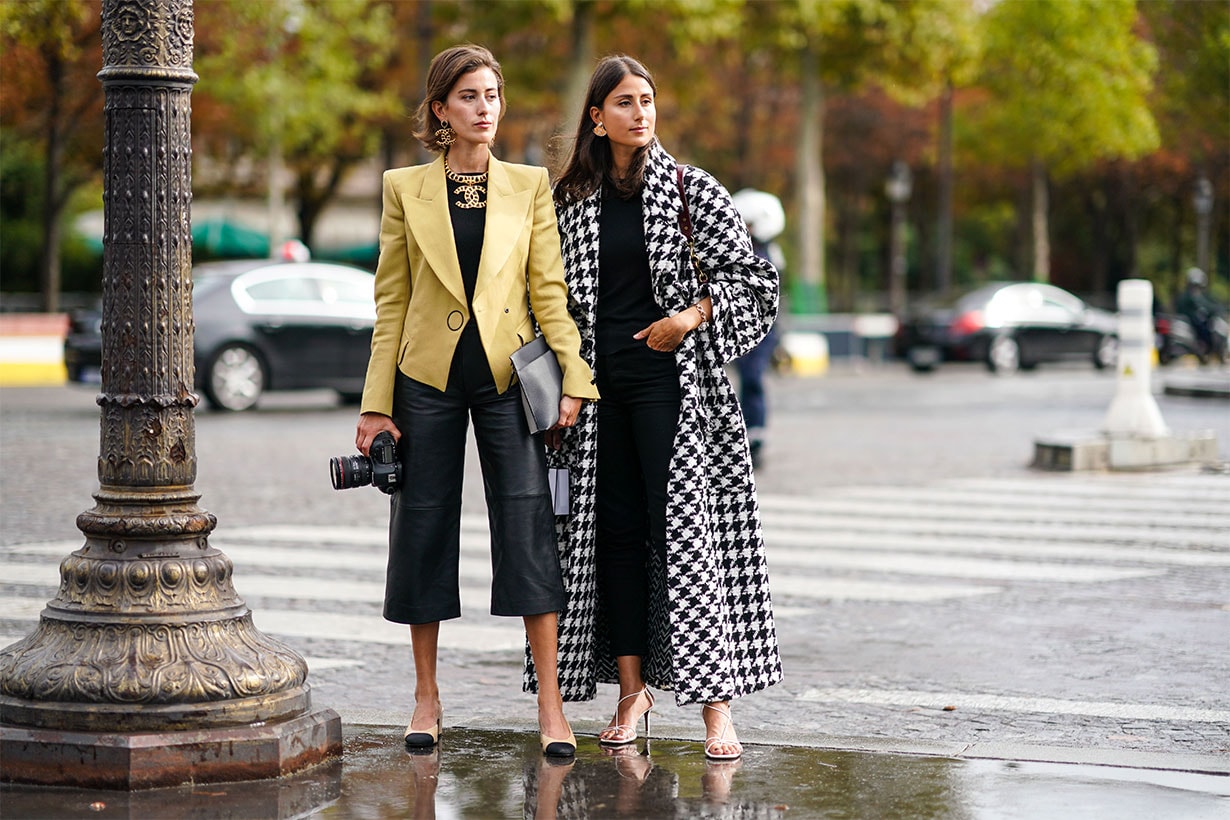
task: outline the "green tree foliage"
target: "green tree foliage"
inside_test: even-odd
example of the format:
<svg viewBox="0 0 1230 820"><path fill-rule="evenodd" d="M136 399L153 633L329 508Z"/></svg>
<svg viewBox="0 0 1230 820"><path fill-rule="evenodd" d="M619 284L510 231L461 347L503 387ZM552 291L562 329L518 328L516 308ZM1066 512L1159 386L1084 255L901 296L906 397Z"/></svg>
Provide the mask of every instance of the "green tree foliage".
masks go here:
<svg viewBox="0 0 1230 820"><path fill-rule="evenodd" d="M198 41L195 66L201 79L194 94L215 103L221 114L206 138L232 156L272 158L271 169L284 162L294 180L291 185L297 209L299 237L311 247L316 221L350 167L376 153L380 131L376 124L402 106L389 89L376 84L378 72L397 43L390 35L392 16L388 4L358 0L271 0L255 3L245 0L215 0L197 6Z"/></svg>
<svg viewBox="0 0 1230 820"><path fill-rule="evenodd" d="M287 168L286 196L298 209L301 235L310 240L321 210L356 163L385 168L424 160L409 131L430 56L454 43L475 42L491 47L506 69L508 105L495 150L504 159L550 164L566 155L585 83L597 58L614 52L635 55L655 73L659 88L659 135L672 154L711 171L732 190L749 185L780 195L788 207L787 274L796 309L874 307L887 279L888 214L883 182L894 159L909 162L916 182L908 207L910 279L919 288L1025 274L1040 259L1040 273L1072 289L1112 292L1117 279L1141 273L1171 283L1193 259L1192 184L1202 174L1214 184L1213 242L1222 271L1230 269L1230 18L1224 2L1185 0L629 0L200 0L196 5L196 69L201 78L193 92L194 186L198 202L221 197L265 201L270 160ZM41 255L21 248L22 235L42 242L68 220L73 190L90 192L102 159L97 0L0 2L0 132L5 286ZM43 203L59 201L61 216L45 226ZM946 150L953 130L959 135L955 157Z"/></svg>
<svg viewBox="0 0 1230 820"><path fill-rule="evenodd" d="M1068 176L1100 160L1139 157L1158 146L1158 131L1147 101L1157 52L1135 34L1136 10L1133 0L1001 0L985 16L985 50L981 64L981 84L988 92L986 103L975 110L978 151L985 160L1011 167L1029 168L1031 188L1032 267L1034 278L1047 282L1050 270L1047 175Z"/></svg>
<svg viewBox="0 0 1230 820"><path fill-rule="evenodd" d="M1164 70L1157 73L1158 93L1155 97L1154 108L1167 134L1167 142L1191 137L1211 160L1219 153L1225 158L1224 147L1230 143L1230 3L1193 0L1143 0L1139 6L1154 44L1163 57Z"/></svg>

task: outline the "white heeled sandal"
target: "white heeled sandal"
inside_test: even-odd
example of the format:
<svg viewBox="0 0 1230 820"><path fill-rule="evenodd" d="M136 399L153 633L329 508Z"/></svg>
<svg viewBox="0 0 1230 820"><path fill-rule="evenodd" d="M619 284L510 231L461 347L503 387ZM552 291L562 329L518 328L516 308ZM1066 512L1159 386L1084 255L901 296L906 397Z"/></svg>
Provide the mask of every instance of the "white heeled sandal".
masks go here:
<svg viewBox="0 0 1230 820"><path fill-rule="evenodd" d="M603 730L599 737L599 745L607 747L616 747L625 746L634 742L638 739L636 725L643 715L645 725L644 734L647 739L650 733L650 715L655 705L655 699L646 686L640 690L620 698L617 703L616 713L612 720L612 725ZM619 712L619 706L626 700L639 697L644 694L649 701L649 705L642 714L635 717L627 724L618 724ZM611 733L617 736L603 737L604 733Z"/></svg>
<svg viewBox="0 0 1230 820"><path fill-rule="evenodd" d="M732 721L729 703L725 709L709 704L704 704L702 711L706 709L711 710L723 716L725 720L720 733L716 735L710 735L706 737L704 748L706 758L713 760L734 760L742 757L743 749L741 742L734 740L727 740L726 736L732 725ZM736 747L736 751L732 753L716 753L712 751L714 747L723 746L723 745Z"/></svg>

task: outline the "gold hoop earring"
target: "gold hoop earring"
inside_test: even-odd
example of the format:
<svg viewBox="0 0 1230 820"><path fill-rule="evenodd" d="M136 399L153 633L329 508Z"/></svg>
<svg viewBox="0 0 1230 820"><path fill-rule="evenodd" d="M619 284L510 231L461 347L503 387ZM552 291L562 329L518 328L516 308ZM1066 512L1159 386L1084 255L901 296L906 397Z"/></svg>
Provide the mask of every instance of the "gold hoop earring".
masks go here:
<svg viewBox="0 0 1230 820"><path fill-rule="evenodd" d="M598 123L593 129L594 134L599 137L605 137L607 134L605 127L602 123Z"/></svg>
<svg viewBox="0 0 1230 820"><path fill-rule="evenodd" d="M441 128L435 132L435 139L438 144L446 148L455 142L457 137L456 132L449 126L447 122L441 122Z"/></svg>

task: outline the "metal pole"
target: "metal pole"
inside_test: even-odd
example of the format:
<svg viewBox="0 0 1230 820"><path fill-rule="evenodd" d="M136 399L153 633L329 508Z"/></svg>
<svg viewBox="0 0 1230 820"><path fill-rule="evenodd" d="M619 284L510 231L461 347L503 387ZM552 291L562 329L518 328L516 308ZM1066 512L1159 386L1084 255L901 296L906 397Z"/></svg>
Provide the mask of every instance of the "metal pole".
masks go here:
<svg viewBox="0 0 1230 820"><path fill-rule="evenodd" d="M1210 233L1211 214L1213 206L1213 188L1211 182L1202 175L1196 182L1193 198L1193 203L1197 217L1197 229L1196 266L1211 277L1212 273L1209 263Z"/></svg>
<svg viewBox="0 0 1230 820"><path fill-rule="evenodd" d="M906 258L905 215L904 206L912 193L912 178L908 165L901 161L896 161L886 184L886 193L891 203L889 309L890 313L900 318L904 315L907 300L906 277Z"/></svg>
<svg viewBox="0 0 1230 820"><path fill-rule="evenodd" d="M61 589L43 611L36 632L0 652L0 738L5 781L132 788L276 776L340 753L340 720L329 710L311 714L306 663L295 651L255 629L250 612L233 587L231 560L207 541L217 519L197 506L191 265L191 111L193 19L192 0L103 0L102 12L103 70L98 74L105 90L103 342L100 451L96 505L76 518L86 543L60 563Z"/></svg>

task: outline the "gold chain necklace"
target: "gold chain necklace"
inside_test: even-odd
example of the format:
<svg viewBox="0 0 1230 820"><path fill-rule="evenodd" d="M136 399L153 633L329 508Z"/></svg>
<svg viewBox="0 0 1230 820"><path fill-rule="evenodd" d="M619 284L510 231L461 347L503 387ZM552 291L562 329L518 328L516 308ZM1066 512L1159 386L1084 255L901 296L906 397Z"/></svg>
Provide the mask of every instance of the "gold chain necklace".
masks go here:
<svg viewBox="0 0 1230 820"><path fill-rule="evenodd" d="M488 173L462 175L454 171L449 167L446 154L443 159L446 178L462 186L456 192L464 198L455 203L457 207L465 209L486 208L485 194L487 189L481 186L488 181Z"/></svg>

